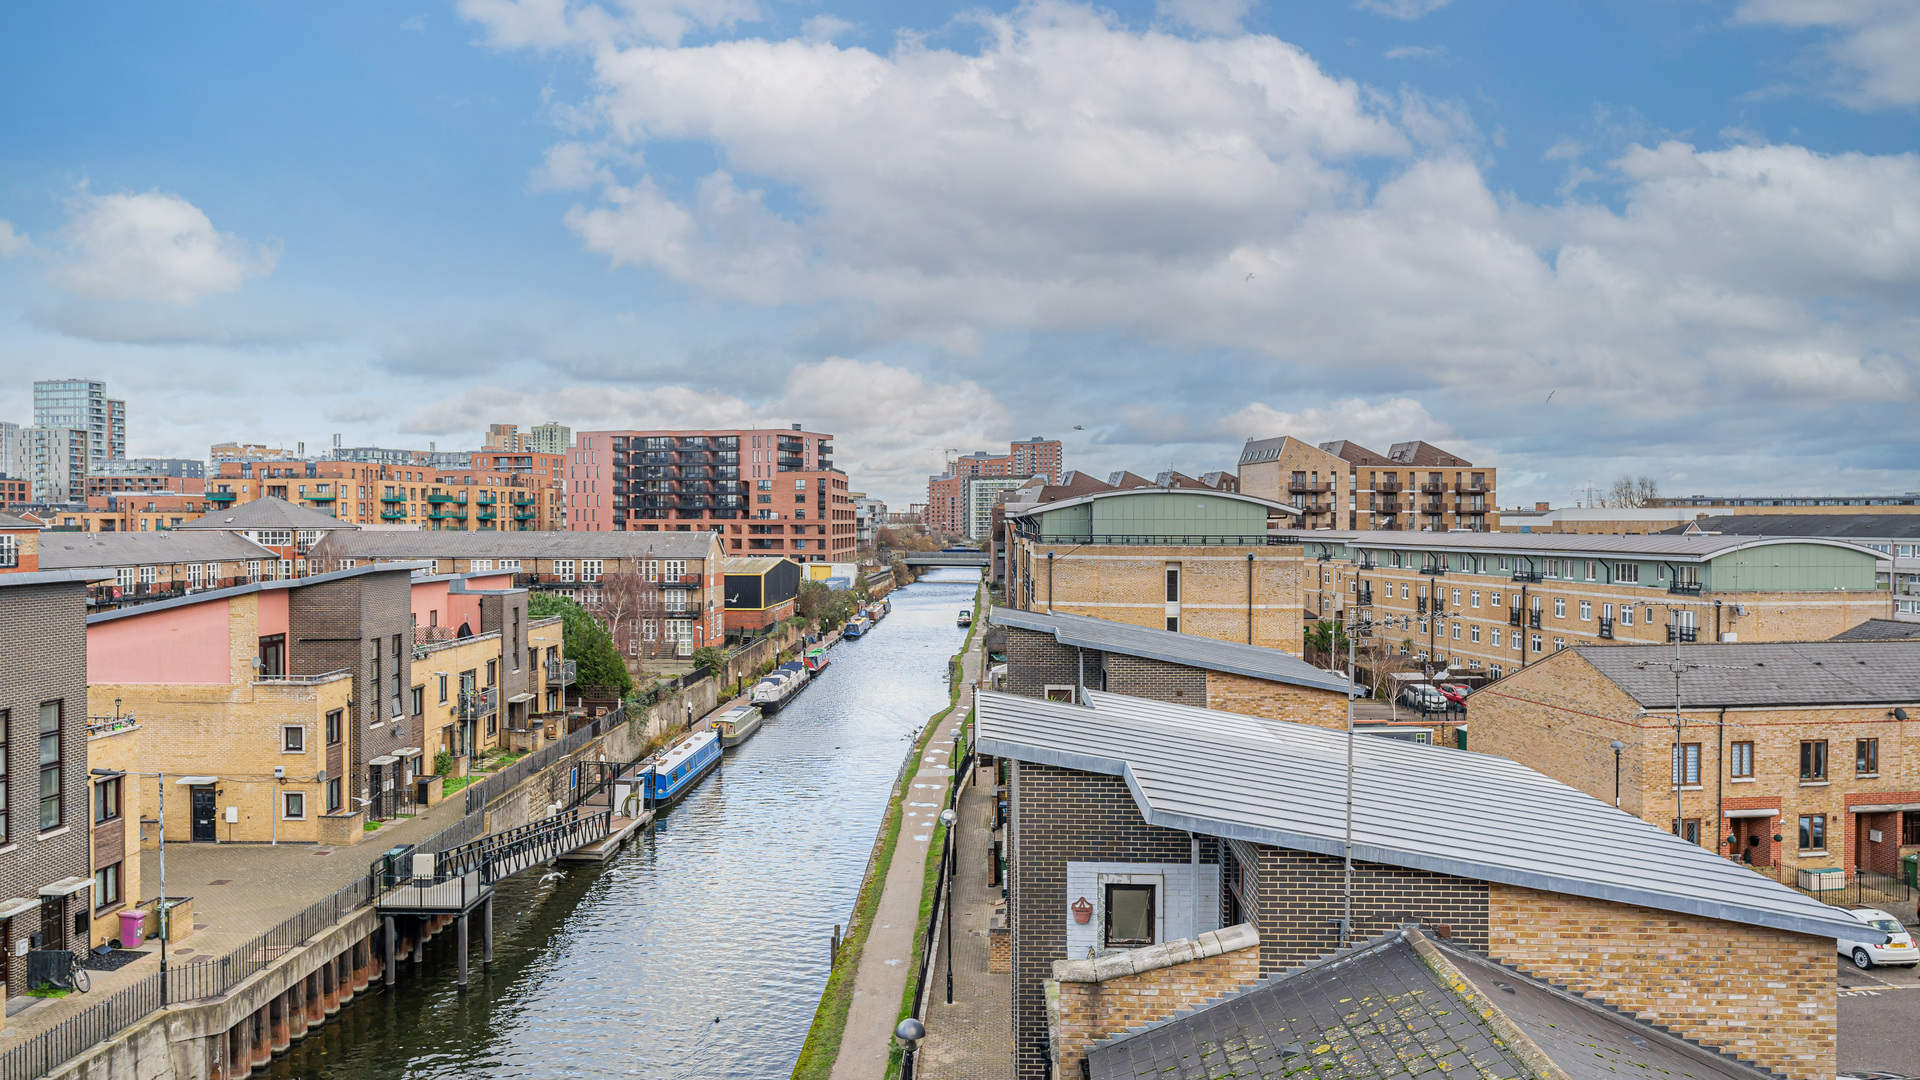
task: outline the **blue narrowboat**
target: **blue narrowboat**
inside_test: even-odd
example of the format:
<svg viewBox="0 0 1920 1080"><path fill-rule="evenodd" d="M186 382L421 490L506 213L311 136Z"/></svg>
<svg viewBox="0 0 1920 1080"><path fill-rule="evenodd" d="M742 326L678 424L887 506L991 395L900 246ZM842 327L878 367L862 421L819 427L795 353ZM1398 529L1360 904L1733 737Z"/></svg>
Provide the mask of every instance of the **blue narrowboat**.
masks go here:
<svg viewBox="0 0 1920 1080"><path fill-rule="evenodd" d="M867 633L871 625L866 615L862 613L855 616L844 625L842 636L850 639L862 637Z"/></svg>
<svg viewBox="0 0 1920 1080"><path fill-rule="evenodd" d="M643 768L638 774L647 805L656 808L667 807L682 797L719 763L722 757L722 748L719 736L714 731L701 731L672 747Z"/></svg>

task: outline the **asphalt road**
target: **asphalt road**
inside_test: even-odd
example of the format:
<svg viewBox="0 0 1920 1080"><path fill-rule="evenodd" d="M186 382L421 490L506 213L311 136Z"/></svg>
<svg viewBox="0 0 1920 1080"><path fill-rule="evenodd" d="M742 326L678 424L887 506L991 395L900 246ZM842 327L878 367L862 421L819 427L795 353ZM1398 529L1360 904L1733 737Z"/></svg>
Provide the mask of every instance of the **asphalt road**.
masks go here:
<svg viewBox="0 0 1920 1080"><path fill-rule="evenodd" d="M1841 1073L1879 1071L1905 1076L1920 1072L1920 1025L1913 1022L1920 1013L1920 967L1879 967L1860 972L1851 962L1839 958L1838 1063Z"/></svg>

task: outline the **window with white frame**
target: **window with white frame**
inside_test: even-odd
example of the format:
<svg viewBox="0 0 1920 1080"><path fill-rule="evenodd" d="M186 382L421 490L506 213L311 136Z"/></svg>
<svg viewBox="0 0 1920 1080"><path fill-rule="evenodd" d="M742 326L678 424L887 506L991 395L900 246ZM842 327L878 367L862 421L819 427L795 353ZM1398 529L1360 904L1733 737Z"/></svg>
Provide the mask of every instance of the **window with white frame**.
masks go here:
<svg viewBox="0 0 1920 1080"><path fill-rule="evenodd" d="M489 572L493 570L494 566L493 560L489 559L473 559L469 561L469 568L470 572Z"/></svg>
<svg viewBox="0 0 1920 1080"><path fill-rule="evenodd" d="M686 561L677 559L665 560L664 567L665 580L675 581L686 575Z"/></svg>
<svg viewBox="0 0 1920 1080"><path fill-rule="evenodd" d="M1470 627L1469 636L1470 641L1478 644L1481 640L1481 629L1479 625L1475 624Z"/></svg>
<svg viewBox="0 0 1920 1080"><path fill-rule="evenodd" d="M293 575L293 564L292 560L283 559L279 561L279 576L283 579L290 579Z"/></svg>
<svg viewBox="0 0 1920 1080"><path fill-rule="evenodd" d="M687 610L687 595L684 590L665 590L665 607L668 612L683 612Z"/></svg>
<svg viewBox="0 0 1920 1080"><path fill-rule="evenodd" d="M602 577L603 560L581 560L581 580L589 582L596 582Z"/></svg>
<svg viewBox="0 0 1920 1080"><path fill-rule="evenodd" d="M1562 651L1566 646L1565 639L1557 637L1553 639L1554 652Z"/></svg>
<svg viewBox="0 0 1920 1080"><path fill-rule="evenodd" d="M1556 597L1554 600L1554 614L1556 618L1565 618L1567 609L1565 597Z"/></svg>
<svg viewBox="0 0 1920 1080"><path fill-rule="evenodd" d="M644 560L642 563L642 575L645 580L652 581L659 581L659 560Z"/></svg>
<svg viewBox="0 0 1920 1080"><path fill-rule="evenodd" d="M641 639L647 642L653 642L656 640L657 626L655 619L648 618L642 620L641 629Z"/></svg>
<svg viewBox="0 0 1920 1080"><path fill-rule="evenodd" d="M520 571L522 562L518 559L500 559L498 568L503 571Z"/></svg>
<svg viewBox="0 0 1920 1080"><path fill-rule="evenodd" d="M553 560L553 574L562 581L566 582L574 580L575 572L575 560L565 559L567 560Z"/></svg>
<svg viewBox="0 0 1920 1080"><path fill-rule="evenodd" d="M1480 591L1476 589L1471 591L1469 597L1471 607L1478 609L1481 605L1481 595Z"/></svg>
<svg viewBox="0 0 1920 1080"><path fill-rule="evenodd" d="M137 569L133 567L119 567L116 571L116 584L123 589L131 589L135 584L137 576Z"/></svg>
<svg viewBox="0 0 1920 1080"><path fill-rule="evenodd" d="M1579 617L1581 621L1590 621L1592 616L1592 602L1582 599L1579 603Z"/></svg>
<svg viewBox="0 0 1920 1080"><path fill-rule="evenodd" d="M1620 621L1623 626L1630 627L1634 625L1634 608L1630 605L1622 605L1620 609Z"/></svg>
<svg viewBox="0 0 1920 1080"><path fill-rule="evenodd" d="M200 588L203 582L203 569L201 564L188 564L186 568L187 580L189 588Z"/></svg>
<svg viewBox="0 0 1920 1080"><path fill-rule="evenodd" d="M1597 580L1598 568L1598 564L1592 560L1585 563L1585 579L1591 581Z"/></svg>
<svg viewBox="0 0 1920 1080"><path fill-rule="evenodd" d="M1502 643L1502 630L1498 627L1494 627L1490 629L1490 644L1495 647L1499 647Z"/></svg>
<svg viewBox="0 0 1920 1080"><path fill-rule="evenodd" d="M303 820L305 816L305 795L301 792L283 792L283 818L289 820Z"/></svg>
<svg viewBox="0 0 1920 1080"><path fill-rule="evenodd" d="M151 585L155 583L157 579L157 568L153 566L141 566L138 571L138 579L140 584L145 585Z"/></svg>
<svg viewBox="0 0 1920 1080"><path fill-rule="evenodd" d="M0 534L0 567L13 567L18 565L17 542L16 538L10 534Z"/></svg>
<svg viewBox="0 0 1920 1080"><path fill-rule="evenodd" d="M253 533L253 539L264 546L287 546L293 544L293 535L292 530L258 530Z"/></svg>

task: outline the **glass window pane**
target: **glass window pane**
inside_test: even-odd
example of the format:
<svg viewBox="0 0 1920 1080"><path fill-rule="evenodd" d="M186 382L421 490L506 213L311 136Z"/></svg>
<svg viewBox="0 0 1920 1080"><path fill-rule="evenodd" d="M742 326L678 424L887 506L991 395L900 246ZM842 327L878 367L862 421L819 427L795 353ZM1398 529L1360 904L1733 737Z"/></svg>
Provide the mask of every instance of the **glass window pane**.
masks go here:
<svg viewBox="0 0 1920 1080"><path fill-rule="evenodd" d="M1152 886L1142 885L1113 885L1108 887L1108 940L1110 944L1131 943L1151 943L1153 939Z"/></svg>

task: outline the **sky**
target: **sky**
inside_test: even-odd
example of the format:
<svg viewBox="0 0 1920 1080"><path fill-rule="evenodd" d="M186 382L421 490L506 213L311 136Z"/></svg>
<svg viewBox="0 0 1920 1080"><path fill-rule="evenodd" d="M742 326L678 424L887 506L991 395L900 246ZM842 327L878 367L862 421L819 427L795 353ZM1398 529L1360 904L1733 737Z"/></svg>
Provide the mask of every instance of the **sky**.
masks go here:
<svg viewBox="0 0 1920 1080"><path fill-rule="evenodd" d="M1375 449L1421 437L1500 470L1501 504L1571 503L1623 473L1653 476L1665 494L1879 494L1920 489L1914 410L1920 327L1920 7L1909 0L1192 0L899 5L849 0L478 0L228 3L8 4L0 14L0 418L30 423L33 378L99 377L128 402L130 455L204 457L213 441L477 448L487 423L559 421L579 429L803 424L831 434L853 485L898 506L920 501L944 457L1039 434L1064 439L1066 466L1094 472L1233 469L1246 438L1351 439Z"/></svg>

